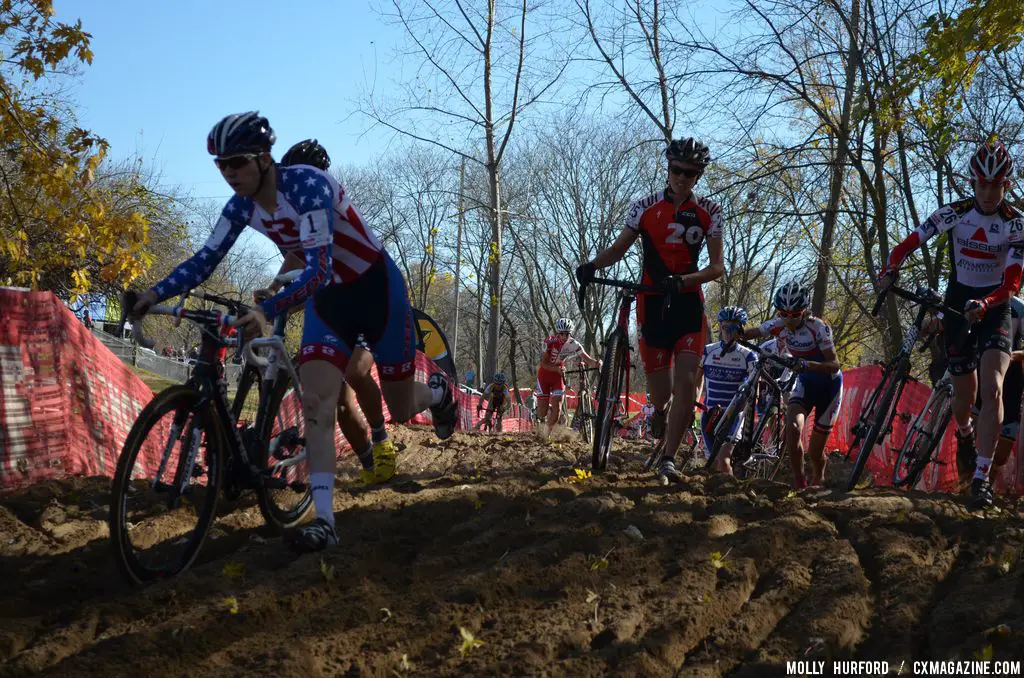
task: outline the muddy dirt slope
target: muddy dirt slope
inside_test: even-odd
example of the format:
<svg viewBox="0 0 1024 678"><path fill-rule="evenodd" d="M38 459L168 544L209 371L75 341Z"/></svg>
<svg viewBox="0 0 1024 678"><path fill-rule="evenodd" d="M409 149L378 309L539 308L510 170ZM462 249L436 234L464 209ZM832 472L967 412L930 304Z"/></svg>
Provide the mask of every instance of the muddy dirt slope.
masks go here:
<svg viewBox="0 0 1024 678"><path fill-rule="evenodd" d="M542 443L529 436L457 435L444 445L424 430L401 429L400 475L383 489L358 489L351 466L338 478L335 506L342 546L323 555L294 556L263 525L252 503L227 506L197 566L178 579L136 591L121 582L105 540L109 481L90 477L46 483L0 498L0 676L447 676L695 676L784 674L784 661L798 659L900 660L986 656L1019 660L1024 642L1024 521L1017 503L984 514L967 512L962 498L873 490L849 494L824 488L795 492L778 483L742 483L720 476L692 474L681 484L663 488L640 470L641 447L617 448L614 472L578 480L572 468L586 465L586 448L574 442Z"/></svg>

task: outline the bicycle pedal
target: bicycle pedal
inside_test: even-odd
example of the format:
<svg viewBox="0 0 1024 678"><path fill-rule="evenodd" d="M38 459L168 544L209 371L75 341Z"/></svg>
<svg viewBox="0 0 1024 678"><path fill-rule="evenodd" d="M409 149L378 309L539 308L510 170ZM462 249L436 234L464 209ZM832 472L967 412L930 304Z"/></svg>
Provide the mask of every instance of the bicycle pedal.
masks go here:
<svg viewBox="0 0 1024 678"><path fill-rule="evenodd" d="M271 476L263 476L260 481L260 485L264 488L269 489L288 489L288 482L282 478Z"/></svg>

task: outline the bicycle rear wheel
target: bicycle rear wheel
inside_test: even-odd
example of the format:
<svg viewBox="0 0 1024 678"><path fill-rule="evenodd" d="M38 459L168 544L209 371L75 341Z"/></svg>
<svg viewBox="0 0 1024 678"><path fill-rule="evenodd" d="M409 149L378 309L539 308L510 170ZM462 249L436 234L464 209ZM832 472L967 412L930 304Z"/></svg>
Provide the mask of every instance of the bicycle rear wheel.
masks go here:
<svg viewBox="0 0 1024 678"><path fill-rule="evenodd" d="M883 438L886 430L890 427L909 367L908 361L904 358L900 360L889 375L889 379L881 396L878 400L874 418L863 440L846 487L847 491L855 489L857 484L876 443Z"/></svg>
<svg viewBox="0 0 1024 678"><path fill-rule="evenodd" d="M941 440L952 416L952 399L949 387L945 387L932 395L925 407L916 417L902 446L894 468L892 481L894 486L912 488L916 485L928 463L932 461L934 452Z"/></svg>
<svg viewBox="0 0 1024 678"><path fill-rule="evenodd" d="M266 403L257 440L260 457L257 463L271 483L285 487L260 487L257 491L258 504L266 524L281 531L301 523L312 504L305 436L305 422L300 399L289 374L282 369L273 385L265 389L262 398Z"/></svg>
<svg viewBox="0 0 1024 678"><path fill-rule="evenodd" d="M112 547L119 570L134 585L142 585L179 574L193 563L215 518L218 495L223 480L225 428L209 401L191 385L175 385L161 392L143 409L128 435L117 464L112 487L109 526Z"/></svg>
<svg viewBox="0 0 1024 678"><path fill-rule="evenodd" d="M615 416L619 403L619 399L623 386L628 347L626 336L621 328L616 328L607 341L602 368L598 385L598 407L593 446L592 467L593 471L598 472L605 470L613 436L615 432Z"/></svg>
<svg viewBox="0 0 1024 678"><path fill-rule="evenodd" d="M717 423L713 432L713 437L710 455L705 464L705 468L713 469L717 458L720 453L722 447L727 441L728 433L732 430L736 423L740 414L746 406L746 399L742 398L742 402L738 402L739 394L737 394L727 408L721 419Z"/></svg>
<svg viewBox="0 0 1024 678"><path fill-rule="evenodd" d="M753 435L753 451L745 465L747 469L748 477L769 480L773 480L778 473L786 456L785 443L785 410L784 403L778 403L778 395L772 395L765 408L765 413L760 417Z"/></svg>

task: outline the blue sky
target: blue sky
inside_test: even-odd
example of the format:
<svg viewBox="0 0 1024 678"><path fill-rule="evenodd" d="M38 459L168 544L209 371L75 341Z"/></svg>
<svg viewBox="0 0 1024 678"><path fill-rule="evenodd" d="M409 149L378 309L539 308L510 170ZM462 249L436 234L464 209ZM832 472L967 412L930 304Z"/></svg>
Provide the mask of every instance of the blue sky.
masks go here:
<svg viewBox="0 0 1024 678"><path fill-rule="evenodd" d="M374 78L388 77L391 46L400 35L376 14L365 0L297 0L287 3L265 0L89 1L56 0L57 20L72 22L78 17L92 37L93 65L85 67L74 92L81 124L109 140L113 159L139 155L161 173L165 184L177 185L199 197L228 198L230 193L206 152L205 138L212 125L227 113L258 109L270 119L278 137L278 155L294 142L312 136L319 137L339 164L363 163L383 150L391 136L378 131L359 138L369 125L360 116L351 116L360 86Z"/></svg>

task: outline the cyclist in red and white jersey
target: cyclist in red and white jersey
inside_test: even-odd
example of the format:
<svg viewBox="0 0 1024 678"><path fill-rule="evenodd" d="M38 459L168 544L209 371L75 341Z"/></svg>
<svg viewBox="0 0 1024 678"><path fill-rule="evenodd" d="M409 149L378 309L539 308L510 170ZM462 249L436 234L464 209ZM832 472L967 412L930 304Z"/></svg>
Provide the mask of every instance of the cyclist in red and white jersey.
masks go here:
<svg viewBox="0 0 1024 678"><path fill-rule="evenodd" d="M692 138L671 142L665 152L668 165L668 184L665 189L633 203L624 228L613 244L577 269L577 279L582 285L590 281L596 270L610 267L623 258L631 245L639 238L643 248L643 284L663 287L666 293L638 295L637 318L640 334L640 350L656 411L652 419L652 435L657 438L665 437L664 452L659 470L661 476L670 480L679 480L674 458L684 434L691 427L699 378L699 365L708 336L702 285L723 276L722 215L719 203L693 194L693 188L711 160L708 146ZM706 242L710 264L699 269L699 257ZM674 404L668 414L670 398Z"/></svg>
<svg viewBox="0 0 1024 678"><path fill-rule="evenodd" d="M576 357L589 366L599 368L602 362L591 357L577 340L571 336L572 322L567 318L558 318L555 324L555 333L545 339L543 353L538 367L536 388L538 432L544 439L549 436L560 415L560 409L565 387L564 364L566 360Z"/></svg>
<svg viewBox="0 0 1024 678"><path fill-rule="evenodd" d="M944 335L954 390L954 418L957 424L958 457L971 458L977 444L977 459L971 487L972 505L976 508L988 507L993 500L989 476L1002 418L1002 387L1009 363L1011 344L1009 299L1019 290L1024 254L1022 238L1024 223L1021 213L1003 201L1013 173L1013 160L1001 142L991 141L980 146L968 164L975 197L942 206L893 250L879 280L880 286L886 287L895 281L900 266L909 253L937 234L949 233L950 275L944 302L954 308L963 308L971 329L962 345L954 345L964 321L955 317L943 317ZM976 441L970 411L980 388L982 405L978 416Z"/></svg>
<svg viewBox="0 0 1024 678"><path fill-rule="evenodd" d="M794 483L797 488L823 484L826 460L824 453L825 443L842 406L843 380L833 340L831 327L823 320L809 314L810 290L798 281L789 281L777 290L773 301L778 315L743 333L748 338L775 337L787 353L799 360L797 371L799 375L790 396L786 412L786 445L794 475ZM806 419L814 411L815 421L807 451L810 458L812 474L809 481L805 479L802 435Z"/></svg>

